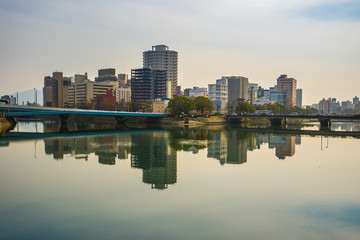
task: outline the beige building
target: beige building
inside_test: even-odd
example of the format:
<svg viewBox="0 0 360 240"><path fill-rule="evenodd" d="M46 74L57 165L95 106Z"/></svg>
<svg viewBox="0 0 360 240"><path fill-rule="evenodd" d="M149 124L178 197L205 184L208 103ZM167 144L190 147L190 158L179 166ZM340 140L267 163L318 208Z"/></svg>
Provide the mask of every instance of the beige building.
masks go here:
<svg viewBox="0 0 360 240"><path fill-rule="evenodd" d="M68 77L64 77L62 72L53 72L53 76L45 76L44 80L43 97L43 102L44 106L49 107L68 107L69 105L69 88L71 84L71 79Z"/></svg>
<svg viewBox="0 0 360 240"><path fill-rule="evenodd" d="M163 101L153 101L152 104L152 112L155 113L165 113L166 105L165 107L165 102Z"/></svg>
<svg viewBox="0 0 360 240"><path fill-rule="evenodd" d="M115 91L117 84L117 82L96 82L88 80L86 75L75 75L75 84L72 85L69 89L69 105L72 107L77 107L82 104L91 104L93 100L97 95L101 95L106 94L106 91L109 90Z"/></svg>
<svg viewBox="0 0 360 240"><path fill-rule="evenodd" d="M287 106L288 107L292 107L296 105L296 94L297 80L293 78L288 78L286 74L282 75L277 79L277 83L276 90L280 92L286 92Z"/></svg>
<svg viewBox="0 0 360 240"><path fill-rule="evenodd" d="M127 102L131 101L131 88L128 86L120 86L118 87L117 87L115 91L116 91L116 101L118 102L123 101Z"/></svg>

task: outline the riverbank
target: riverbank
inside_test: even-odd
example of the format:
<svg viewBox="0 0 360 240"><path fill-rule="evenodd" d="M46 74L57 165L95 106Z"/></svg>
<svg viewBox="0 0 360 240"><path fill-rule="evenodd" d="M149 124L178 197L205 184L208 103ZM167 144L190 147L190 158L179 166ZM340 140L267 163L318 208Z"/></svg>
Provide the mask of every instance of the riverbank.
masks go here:
<svg viewBox="0 0 360 240"><path fill-rule="evenodd" d="M0 133L4 133L5 132L11 127L11 123L10 122L5 119L7 118L0 118Z"/></svg>
<svg viewBox="0 0 360 240"><path fill-rule="evenodd" d="M198 118L179 118L167 117L162 119L161 118L160 124L165 125L185 125L189 126L208 125L216 125L227 124L227 122L226 118L222 117L218 117Z"/></svg>

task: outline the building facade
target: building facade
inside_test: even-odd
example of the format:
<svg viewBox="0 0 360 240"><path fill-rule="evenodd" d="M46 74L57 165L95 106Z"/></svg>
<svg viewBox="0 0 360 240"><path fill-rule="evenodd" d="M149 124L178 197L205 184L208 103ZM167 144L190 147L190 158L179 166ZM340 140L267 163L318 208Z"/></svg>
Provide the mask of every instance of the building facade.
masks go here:
<svg viewBox="0 0 360 240"><path fill-rule="evenodd" d="M287 102L287 94L286 92L274 91L272 92L270 92L270 101L272 101L276 103L278 103L282 105L286 106Z"/></svg>
<svg viewBox="0 0 360 240"><path fill-rule="evenodd" d="M227 79L228 83L228 108L233 112L235 112L237 104L242 101L247 101L248 97L248 78L239 76L232 76L230 77L224 77Z"/></svg>
<svg viewBox="0 0 360 240"><path fill-rule="evenodd" d="M216 80L216 84L208 84L208 97L213 104L215 110L219 111L223 110L227 110L228 96L228 88L227 79L223 78L221 79Z"/></svg>
<svg viewBox="0 0 360 240"><path fill-rule="evenodd" d="M105 69L99 69L98 72L98 77L95 77L95 81L98 82L104 82L113 81L117 81L116 72L117 71L113 68L107 68Z"/></svg>
<svg viewBox="0 0 360 240"><path fill-rule="evenodd" d="M122 101L127 102L131 101L131 88L128 86L119 86L121 87L117 87L115 91L116 91L116 100L117 102L121 102Z"/></svg>
<svg viewBox="0 0 360 240"><path fill-rule="evenodd" d="M176 96L176 88L178 85L178 54L176 51L170 50L168 46L164 45L157 45L152 47L152 50L147 51L143 52L143 68L151 68L157 70L166 70L166 77L167 81L170 81L169 88L171 84L171 97Z"/></svg>
<svg viewBox="0 0 360 240"><path fill-rule="evenodd" d="M296 106L300 107L301 109L302 107L302 89L297 89L296 92Z"/></svg>
<svg viewBox="0 0 360 240"><path fill-rule="evenodd" d="M109 83L105 82L97 82L91 81L78 75L78 81L76 81L76 75L75 78L75 84L72 85L69 89L69 106L72 107L78 107L87 105L91 106L94 100L97 95L102 95L106 94L107 90L112 90L113 92L116 88L116 82Z"/></svg>
<svg viewBox="0 0 360 240"><path fill-rule="evenodd" d="M286 106L288 107L292 107L296 105L296 89L297 83L296 79L292 78L288 78L288 76L284 74L277 79L277 83L276 90L280 92L286 92L287 98Z"/></svg>
<svg viewBox="0 0 360 240"><path fill-rule="evenodd" d="M139 69L133 69L131 72L131 101L136 103L151 102L156 99L162 99L166 98L166 71L162 70L156 70L149 68L141 68Z"/></svg>
<svg viewBox="0 0 360 240"><path fill-rule="evenodd" d="M53 72L53 76L45 76L44 80L43 97L43 105L46 107L68 107L69 105L69 88L71 84L71 79L68 77L64 77L62 72Z"/></svg>
<svg viewBox="0 0 360 240"><path fill-rule="evenodd" d="M250 103L252 103L257 99L258 95L259 85L255 83L249 83L248 86L248 99Z"/></svg>

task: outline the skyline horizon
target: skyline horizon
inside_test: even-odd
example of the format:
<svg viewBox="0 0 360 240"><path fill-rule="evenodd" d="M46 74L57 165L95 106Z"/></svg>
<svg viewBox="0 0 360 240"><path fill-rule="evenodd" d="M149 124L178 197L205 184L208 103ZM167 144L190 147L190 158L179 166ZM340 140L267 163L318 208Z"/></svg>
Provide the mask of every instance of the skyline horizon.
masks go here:
<svg viewBox="0 0 360 240"><path fill-rule="evenodd" d="M118 1L108 0L101 2L95 0L57 1L34 0L30 3L23 0L15 1L5 0L0 3L0 29L3 34L0 46L0 73L1 95L8 94L16 90L39 89L43 87L43 78L55 70L61 71L67 76L77 73L87 72L90 78L94 78L100 68L114 67L118 72L130 74L131 69L142 67L142 53L157 44L165 44L179 53L179 67L178 84L184 88L190 88L194 86L205 87L223 76L243 76L265 88L275 85L278 75L285 74L297 80L299 88L303 89L303 104L308 105L330 96L346 100L350 97L359 96L360 56L360 2L353 0L295 0L290 3L284 0L254 1L213 0L193 2L189 0L175 0L171 2L155 0L150 3L142 0L124 0ZM117 14L110 14L117 9L123 10Z"/></svg>

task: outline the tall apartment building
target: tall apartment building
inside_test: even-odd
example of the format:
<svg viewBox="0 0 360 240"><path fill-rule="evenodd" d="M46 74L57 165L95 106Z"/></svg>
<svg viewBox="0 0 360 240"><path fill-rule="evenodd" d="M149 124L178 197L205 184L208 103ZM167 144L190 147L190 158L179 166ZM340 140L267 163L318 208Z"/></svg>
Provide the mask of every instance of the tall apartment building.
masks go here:
<svg viewBox="0 0 360 240"><path fill-rule="evenodd" d="M156 99L163 99L167 97L166 90L166 71L162 70L156 70L149 68L142 68L138 69L133 69L131 72L131 101L138 103L150 102Z"/></svg>
<svg viewBox="0 0 360 240"><path fill-rule="evenodd" d="M243 77L239 76L232 76L230 77L224 77L227 79L228 83L228 108L234 113L239 102L248 100L248 78Z"/></svg>
<svg viewBox="0 0 360 240"><path fill-rule="evenodd" d="M300 107L301 109L302 105L302 89L297 89L296 92L296 106Z"/></svg>
<svg viewBox="0 0 360 240"><path fill-rule="evenodd" d="M53 76L45 76L44 80L43 97L43 103L45 107L68 107L69 103L69 88L71 84L71 79L68 77L64 77L62 72L53 72Z"/></svg>
<svg viewBox="0 0 360 240"><path fill-rule="evenodd" d="M169 47L165 45L157 45L152 47L152 50L150 50L143 52L143 68L151 68L157 70L166 70L166 75L167 81L171 82L171 96L172 97L176 96L176 88L178 84L178 52L169 49Z"/></svg>
<svg viewBox="0 0 360 240"><path fill-rule="evenodd" d="M228 86L227 79L224 77L221 79L216 80L216 84L208 84L208 97L213 104L215 110L221 111L222 110L227 110L228 96Z"/></svg>
<svg viewBox="0 0 360 240"><path fill-rule="evenodd" d="M288 78L288 76L284 74L277 79L277 85L276 87L277 91L282 92L286 92L287 98L287 102L286 106L288 107L292 107L296 105L296 89L297 83L296 79L292 78Z"/></svg>

